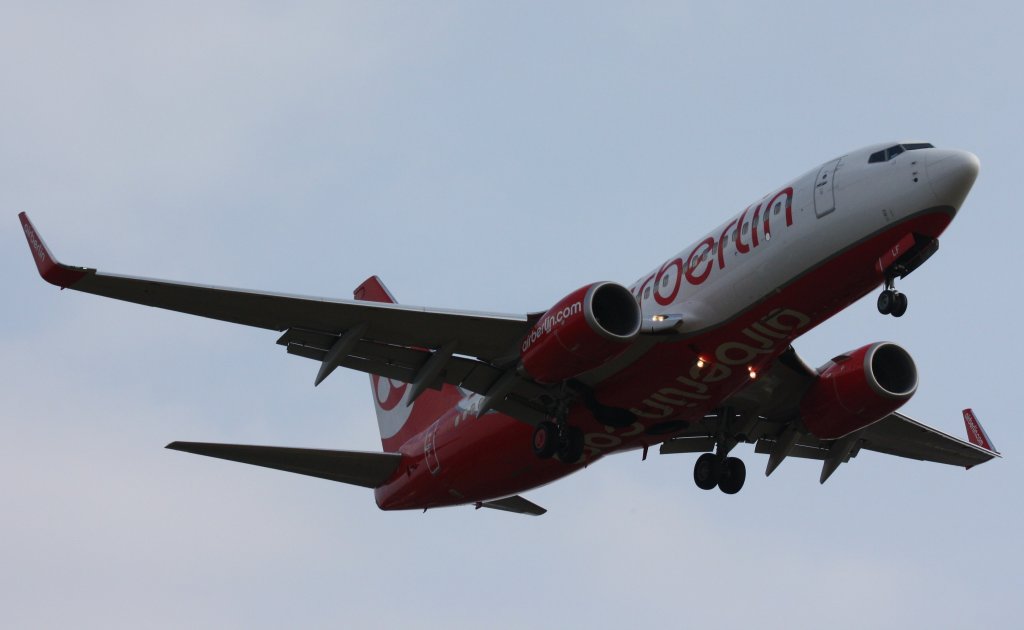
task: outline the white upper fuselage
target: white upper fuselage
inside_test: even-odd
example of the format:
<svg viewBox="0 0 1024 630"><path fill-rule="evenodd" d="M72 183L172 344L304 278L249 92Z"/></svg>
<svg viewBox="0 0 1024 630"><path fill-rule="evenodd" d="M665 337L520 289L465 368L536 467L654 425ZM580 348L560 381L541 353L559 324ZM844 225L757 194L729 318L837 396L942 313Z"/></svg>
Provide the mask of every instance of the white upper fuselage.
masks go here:
<svg viewBox="0 0 1024 630"><path fill-rule="evenodd" d="M767 294L783 286L843 250L901 220L927 209L944 208L955 214L978 174L978 159L969 152L928 147L905 150L886 159L885 150L897 147L913 147L922 143L893 143L870 146L829 161L769 193L633 284L630 288L639 299L646 322L663 317L678 332L691 333L713 327L740 313Z"/></svg>

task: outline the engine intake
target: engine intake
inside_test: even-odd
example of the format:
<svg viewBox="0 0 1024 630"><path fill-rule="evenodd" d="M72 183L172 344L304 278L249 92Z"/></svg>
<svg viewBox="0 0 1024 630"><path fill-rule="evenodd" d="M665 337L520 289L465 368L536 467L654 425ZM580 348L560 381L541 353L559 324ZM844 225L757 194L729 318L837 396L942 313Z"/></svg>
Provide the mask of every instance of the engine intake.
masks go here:
<svg viewBox="0 0 1024 630"><path fill-rule="evenodd" d="M892 413L910 399L916 391L918 382L917 368L908 352L894 343L881 342L870 344L835 358L819 370L817 379L804 395L800 407L803 423L816 437L823 439L836 439L868 426Z"/></svg>
<svg viewBox="0 0 1024 630"><path fill-rule="evenodd" d="M639 334L641 325L641 312L635 297L624 286L610 282L599 282L582 287L571 293L542 315L523 341L521 348L522 367L533 379L543 383L558 383L594 368L624 351Z"/></svg>

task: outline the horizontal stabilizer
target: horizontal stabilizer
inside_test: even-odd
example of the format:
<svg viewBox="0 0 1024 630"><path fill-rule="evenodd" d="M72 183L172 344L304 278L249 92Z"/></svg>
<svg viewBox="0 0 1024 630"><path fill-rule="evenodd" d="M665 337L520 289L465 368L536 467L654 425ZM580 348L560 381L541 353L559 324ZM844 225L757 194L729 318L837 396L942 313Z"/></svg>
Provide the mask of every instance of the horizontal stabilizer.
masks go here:
<svg viewBox="0 0 1024 630"><path fill-rule="evenodd" d="M392 476L400 464L402 457L399 453L382 453L327 450L285 447L258 446L175 441L165 448L186 452L281 470L369 488L379 487Z"/></svg>
<svg viewBox="0 0 1024 630"><path fill-rule="evenodd" d="M496 500L476 503L476 508L487 508L535 516L543 515L547 510L533 503L518 495Z"/></svg>

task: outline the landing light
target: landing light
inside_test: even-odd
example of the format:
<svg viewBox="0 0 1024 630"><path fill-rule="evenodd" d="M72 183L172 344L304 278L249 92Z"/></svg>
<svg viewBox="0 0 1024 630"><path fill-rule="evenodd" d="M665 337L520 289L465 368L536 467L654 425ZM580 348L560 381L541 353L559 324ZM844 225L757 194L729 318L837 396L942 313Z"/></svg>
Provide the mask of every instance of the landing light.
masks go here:
<svg viewBox="0 0 1024 630"><path fill-rule="evenodd" d="M665 321L668 317L664 315L655 315L653 316L652 317L652 321L658 322Z"/></svg>
<svg viewBox="0 0 1024 630"><path fill-rule="evenodd" d="M756 379L757 377L757 372L754 368L750 368L748 369L749 373L749 377L752 379Z"/></svg>
<svg viewBox="0 0 1024 630"><path fill-rule="evenodd" d="M696 366L700 369L704 367L705 366L705 362L703 358L698 357L698 359L696 363Z"/></svg>

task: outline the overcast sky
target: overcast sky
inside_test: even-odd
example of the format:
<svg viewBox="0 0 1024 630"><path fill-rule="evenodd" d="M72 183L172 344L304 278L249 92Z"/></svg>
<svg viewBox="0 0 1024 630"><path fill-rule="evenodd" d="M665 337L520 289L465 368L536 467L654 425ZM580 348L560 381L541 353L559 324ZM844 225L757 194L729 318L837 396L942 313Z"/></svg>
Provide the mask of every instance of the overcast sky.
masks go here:
<svg viewBox="0 0 1024 630"><path fill-rule="evenodd" d="M1016 398L1022 342L1019 290L1022 52L1020 3L766 3L763 9L728 3L653 3L609 8L592 3L205 3L39 3L5 3L0 9L0 271L6 296L0 322L0 626L9 627L593 627L1007 627L1024 614L1020 501L1024 437ZM977 184L934 258L900 285L911 301L903 319L878 316L871 296L799 340L795 347L811 365L874 340L896 340L916 358L922 383L906 414L960 436L962 407L973 406L1005 458L969 471L864 452L820 487L818 463L790 459L768 480L765 457L740 446L750 474L739 496L697 490L692 481L693 455L613 455L584 472L525 495L550 511L540 519L469 508L384 514L364 489L162 449L175 439L371 450L380 448L366 375L339 370L314 391L315 363L285 354L274 334L59 290L39 280L15 214L25 209L61 260L110 272L344 298L368 275L379 273L399 300L412 304L515 313L542 310L587 281L614 280L627 284L770 190L817 165L861 146L894 139L917 139L976 152L983 166Z"/></svg>

